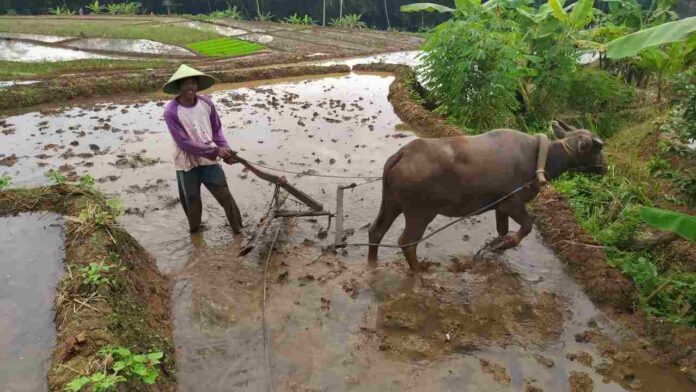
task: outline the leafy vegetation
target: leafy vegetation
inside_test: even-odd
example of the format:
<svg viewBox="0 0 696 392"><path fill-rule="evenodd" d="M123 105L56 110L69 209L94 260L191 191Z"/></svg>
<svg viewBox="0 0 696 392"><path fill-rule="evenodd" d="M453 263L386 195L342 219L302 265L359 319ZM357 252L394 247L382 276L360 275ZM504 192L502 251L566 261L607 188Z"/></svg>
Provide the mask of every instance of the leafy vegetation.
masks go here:
<svg viewBox="0 0 696 392"><path fill-rule="evenodd" d="M673 232L691 241L696 241L696 218L682 213L655 208L643 207L640 212L641 219L648 224L657 228Z"/></svg>
<svg viewBox="0 0 696 392"><path fill-rule="evenodd" d="M301 17L296 13L284 19L285 22L290 24L297 25L305 25L309 26L313 25L317 22L308 15L303 15L305 16Z"/></svg>
<svg viewBox="0 0 696 392"><path fill-rule="evenodd" d="M99 355L104 358L105 368L110 364L106 370L97 372L89 376L79 376L66 385L66 390L74 392L81 391L85 387L90 387L92 391L112 391L116 389L118 384L125 383L129 381L138 381L148 385L154 384L159 375L158 364L159 366L164 355L161 351L152 352L145 354L133 354L128 348L120 347L106 347L99 350Z"/></svg>
<svg viewBox="0 0 696 392"><path fill-rule="evenodd" d="M11 184L11 179L10 177L6 175L2 175L1 177L0 175L0 191L9 188Z"/></svg>
<svg viewBox="0 0 696 392"><path fill-rule="evenodd" d="M76 11L70 10L70 9L66 7L57 6L54 8L50 8L48 13L59 16L62 15L74 15Z"/></svg>
<svg viewBox="0 0 696 392"><path fill-rule="evenodd" d="M267 22L272 21L275 17L273 13L269 12L260 12L262 13L258 13L256 19L257 20L261 22Z"/></svg>
<svg viewBox="0 0 696 392"><path fill-rule="evenodd" d="M637 233L645 232L646 228L640 213L643 205L652 205L644 190L644 185L612 172L604 177L589 177L582 175L565 175L554 183L554 187L568 200L582 227L603 245L612 266L619 268L635 282L640 294L639 301L642 308L650 314L666 318L675 322L696 326L696 314L689 310L696 306L696 273L683 271L670 267L669 263L659 260L656 253L633 247ZM663 265L663 269L658 269L658 265Z"/></svg>
<svg viewBox="0 0 696 392"><path fill-rule="evenodd" d="M103 284L109 284L110 281L109 278L105 276L113 267L113 265L106 265L102 262L98 263L90 263L89 266L80 268L78 271L79 275L83 278L83 284L91 286L97 286Z"/></svg>
<svg viewBox="0 0 696 392"><path fill-rule="evenodd" d="M337 18L331 20L329 24L334 27L339 27L357 29L363 29L367 28L367 24L362 21L362 14L348 14L341 17Z"/></svg>
<svg viewBox="0 0 696 392"><path fill-rule="evenodd" d="M230 38L221 38L193 43L188 45L189 48L197 52L207 56L238 56L253 53L266 48L262 45L257 43Z"/></svg>
<svg viewBox="0 0 696 392"><path fill-rule="evenodd" d="M235 5L224 10L213 11L209 16L213 18L225 18L229 19L238 20L244 19L242 13Z"/></svg>
<svg viewBox="0 0 696 392"><path fill-rule="evenodd" d="M106 5L106 9L109 14L116 15L133 15L138 13L140 9L141 4L137 2L126 2L124 3L114 3Z"/></svg>
<svg viewBox="0 0 696 392"><path fill-rule="evenodd" d="M52 169L45 173L45 175L53 185L60 185L64 184L67 180L67 177L60 172L54 169Z"/></svg>
<svg viewBox="0 0 696 392"><path fill-rule="evenodd" d="M95 0L94 2L90 3L85 7L92 12L92 13L97 14L101 13L105 8L104 4L100 4L99 0Z"/></svg>

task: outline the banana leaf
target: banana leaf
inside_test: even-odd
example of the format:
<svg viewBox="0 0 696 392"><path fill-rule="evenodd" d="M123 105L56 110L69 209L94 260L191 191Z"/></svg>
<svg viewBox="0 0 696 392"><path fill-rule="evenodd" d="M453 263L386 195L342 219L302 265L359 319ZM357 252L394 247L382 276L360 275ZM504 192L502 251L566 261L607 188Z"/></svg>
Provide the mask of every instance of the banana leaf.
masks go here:
<svg viewBox="0 0 696 392"><path fill-rule="evenodd" d="M673 232L690 241L696 241L696 217L677 212L671 211L648 207L642 207L640 213L641 219L649 225L659 229Z"/></svg>
<svg viewBox="0 0 696 392"><path fill-rule="evenodd" d="M696 17L691 17L667 23L630 34L607 43L607 57L617 59L636 55L644 49L654 46L681 41L688 39L691 34L696 31Z"/></svg>
<svg viewBox="0 0 696 392"><path fill-rule="evenodd" d="M571 22L574 27L578 29L583 27L589 23L593 18L593 0L580 0L573 4L572 10L569 17Z"/></svg>
<svg viewBox="0 0 696 392"><path fill-rule="evenodd" d="M455 11L455 9L443 5L431 3L414 3L412 4L405 5L400 8L401 12L426 12L451 13Z"/></svg>
<svg viewBox="0 0 696 392"><path fill-rule="evenodd" d="M570 19L568 19L568 15L566 12L563 8L563 6L565 2L565 0L548 0L548 3L551 8L553 12L553 14L557 19L561 21L566 22Z"/></svg>

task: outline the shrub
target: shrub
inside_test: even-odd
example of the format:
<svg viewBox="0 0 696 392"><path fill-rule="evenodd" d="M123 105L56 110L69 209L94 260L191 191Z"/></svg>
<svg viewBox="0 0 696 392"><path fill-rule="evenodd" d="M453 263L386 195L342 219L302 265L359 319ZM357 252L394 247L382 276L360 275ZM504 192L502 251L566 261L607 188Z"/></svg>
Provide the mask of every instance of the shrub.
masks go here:
<svg viewBox="0 0 696 392"><path fill-rule="evenodd" d="M367 28L367 24L361 20L363 16L360 14L347 14L340 18L331 19L330 26L339 27L362 29Z"/></svg>
<svg viewBox="0 0 696 392"><path fill-rule="evenodd" d="M425 45L424 64L421 68L426 86L432 92L432 97L442 105L440 110L448 114L458 125L471 129L476 133L485 131L491 128L511 124L514 120L519 104L516 93L520 76L526 69L518 66L523 54L520 34L514 30L515 24L508 20L499 20L487 13L479 12L468 16L465 20L451 20L439 26Z"/></svg>

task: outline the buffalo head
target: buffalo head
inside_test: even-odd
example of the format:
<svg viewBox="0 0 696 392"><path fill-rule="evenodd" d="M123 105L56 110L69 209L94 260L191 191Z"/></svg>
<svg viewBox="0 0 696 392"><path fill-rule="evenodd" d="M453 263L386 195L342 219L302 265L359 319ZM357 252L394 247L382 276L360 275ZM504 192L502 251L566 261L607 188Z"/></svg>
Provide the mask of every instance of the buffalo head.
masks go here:
<svg viewBox="0 0 696 392"><path fill-rule="evenodd" d="M590 131L585 129L578 129L570 126L560 121L552 121L552 128L555 139L561 142L566 150L570 157L570 169L581 172L605 175L607 171L607 161L602 151L604 144L602 140Z"/></svg>

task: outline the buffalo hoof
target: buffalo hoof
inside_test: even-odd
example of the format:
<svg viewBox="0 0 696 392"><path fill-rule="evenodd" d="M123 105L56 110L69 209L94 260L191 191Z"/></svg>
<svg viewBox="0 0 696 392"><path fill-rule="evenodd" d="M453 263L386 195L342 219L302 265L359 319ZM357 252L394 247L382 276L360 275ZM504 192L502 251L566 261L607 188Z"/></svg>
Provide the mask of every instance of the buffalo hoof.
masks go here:
<svg viewBox="0 0 696 392"><path fill-rule="evenodd" d="M501 237L497 237L486 246L487 250L494 252L501 252L508 249L512 248L518 245L517 241L513 237L509 236L503 236Z"/></svg>

